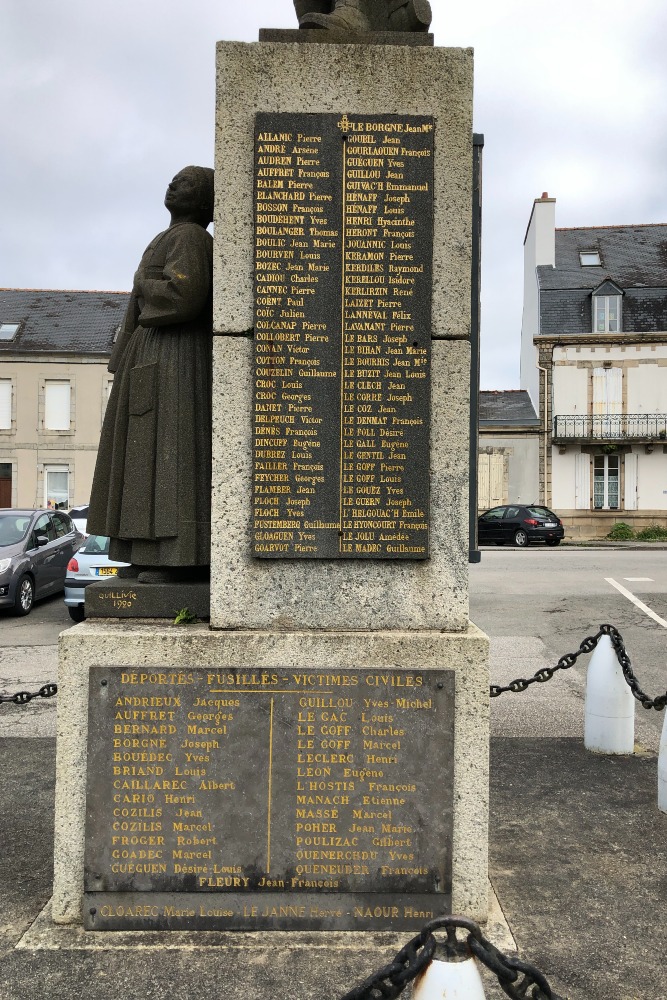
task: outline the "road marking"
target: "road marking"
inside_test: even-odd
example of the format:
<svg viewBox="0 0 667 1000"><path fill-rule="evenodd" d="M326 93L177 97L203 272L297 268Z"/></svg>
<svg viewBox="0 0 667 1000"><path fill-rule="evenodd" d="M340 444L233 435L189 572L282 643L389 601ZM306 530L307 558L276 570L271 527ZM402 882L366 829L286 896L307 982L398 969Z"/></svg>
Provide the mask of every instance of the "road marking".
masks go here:
<svg viewBox="0 0 667 1000"><path fill-rule="evenodd" d="M605 578L605 581L609 583L647 615L663 627L667 629L667 622L629 591L612 578Z"/></svg>
<svg viewBox="0 0 667 1000"><path fill-rule="evenodd" d="M628 577L624 579L628 582L654 582L653 578L641 577Z"/></svg>

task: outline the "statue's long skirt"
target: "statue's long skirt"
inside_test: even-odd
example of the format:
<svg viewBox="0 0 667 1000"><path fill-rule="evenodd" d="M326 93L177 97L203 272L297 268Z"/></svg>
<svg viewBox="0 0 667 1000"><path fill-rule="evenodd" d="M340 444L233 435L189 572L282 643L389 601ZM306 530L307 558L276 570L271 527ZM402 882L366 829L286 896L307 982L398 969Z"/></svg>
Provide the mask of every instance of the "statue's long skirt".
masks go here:
<svg viewBox="0 0 667 1000"><path fill-rule="evenodd" d="M201 566L210 564L211 424L212 346L210 322L147 328L137 327L131 335L114 380L103 425L88 519L88 532L111 536L110 557L146 566Z"/></svg>

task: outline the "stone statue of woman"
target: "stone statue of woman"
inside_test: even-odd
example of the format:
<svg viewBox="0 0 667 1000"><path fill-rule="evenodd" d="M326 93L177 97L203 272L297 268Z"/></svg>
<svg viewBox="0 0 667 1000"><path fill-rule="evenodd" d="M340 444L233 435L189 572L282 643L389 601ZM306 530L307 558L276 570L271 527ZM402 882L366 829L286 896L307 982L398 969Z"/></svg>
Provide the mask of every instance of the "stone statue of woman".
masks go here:
<svg viewBox="0 0 667 1000"><path fill-rule="evenodd" d="M427 31L430 25L432 16L429 0L293 0L301 28L322 28L353 33L367 32L375 30L408 32L417 31Z"/></svg>
<svg viewBox="0 0 667 1000"><path fill-rule="evenodd" d="M138 575L139 582L158 582L205 577L210 561L212 339L212 237L206 230L213 217L213 169L190 165L179 172L168 186L164 203L171 216L170 226L149 244L136 271L128 308L108 367L115 377L104 420L89 508L88 532L111 537L110 558L133 564L122 576Z"/></svg>

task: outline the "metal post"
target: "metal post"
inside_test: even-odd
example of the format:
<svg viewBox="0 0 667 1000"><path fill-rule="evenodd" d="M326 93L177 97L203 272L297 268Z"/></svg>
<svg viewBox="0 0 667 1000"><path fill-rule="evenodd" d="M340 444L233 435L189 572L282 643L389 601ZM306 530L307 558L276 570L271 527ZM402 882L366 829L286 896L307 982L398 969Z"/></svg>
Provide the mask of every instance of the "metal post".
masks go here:
<svg viewBox="0 0 667 1000"><path fill-rule="evenodd" d="M591 751L610 754L631 754L634 750L634 735L635 701L631 690L625 679L609 636L603 635L591 657L588 668L585 710L585 728L584 737L585 747Z"/></svg>
<svg viewBox="0 0 667 1000"><path fill-rule="evenodd" d="M477 544L477 526L479 421L480 347L481 246L482 204L482 165L484 138L483 134L473 134L473 181L472 204L472 261L471 284L471 319L470 340L471 352L470 385L469 517L469 563L478 563L482 560Z"/></svg>
<svg viewBox="0 0 667 1000"><path fill-rule="evenodd" d="M658 807L660 811L667 813L667 710L665 710L665 716L662 731L658 761Z"/></svg>
<svg viewBox="0 0 667 1000"><path fill-rule="evenodd" d="M475 959L470 958L463 961L442 961L434 959L415 981L412 1000L485 1000L485 994L480 974Z"/></svg>

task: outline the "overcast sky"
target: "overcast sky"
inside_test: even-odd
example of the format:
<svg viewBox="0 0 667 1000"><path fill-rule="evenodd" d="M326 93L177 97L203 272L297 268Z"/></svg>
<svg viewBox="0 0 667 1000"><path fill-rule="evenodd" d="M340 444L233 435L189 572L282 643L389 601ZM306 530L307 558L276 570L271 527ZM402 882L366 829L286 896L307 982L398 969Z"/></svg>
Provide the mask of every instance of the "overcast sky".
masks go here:
<svg viewBox="0 0 667 1000"><path fill-rule="evenodd" d="M255 41L260 27L295 27L293 0L192 0L187 4L171 0L0 0L0 287L127 290L144 246L169 220L161 202L168 179L187 162L213 166L214 48L217 39ZM482 388L518 388L523 239L533 199L544 191L557 198L557 226L667 222L667 2L661 0L483 0L432 0L436 45L474 47L476 67L475 131L485 134L482 335Z"/></svg>

